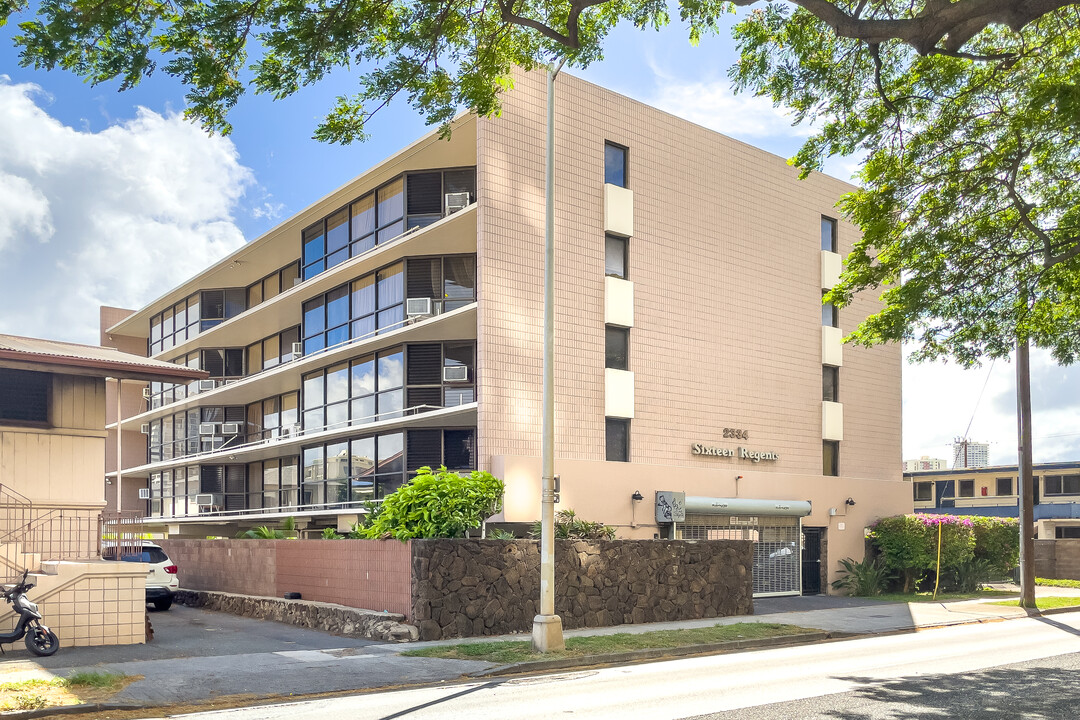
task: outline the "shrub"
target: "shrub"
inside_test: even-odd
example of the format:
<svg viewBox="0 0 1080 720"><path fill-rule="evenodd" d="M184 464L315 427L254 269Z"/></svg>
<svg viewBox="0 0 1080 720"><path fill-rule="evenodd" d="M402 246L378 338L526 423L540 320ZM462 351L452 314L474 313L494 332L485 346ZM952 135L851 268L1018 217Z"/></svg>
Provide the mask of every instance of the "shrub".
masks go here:
<svg viewBox="0 0 1080 720"><path fill-rule="evenodd" d="M870 527L869 537L880 552L884 568L900 573L903 580L903 592L912 593L921 575L936 566L938 550L938 528L941 527L941 567L954 568L973 558L975 541L973 524L969 518L946 515L913 514L883 518Z"/></svg>
<svg viewBox="0 0 1080 720"><path fill-rule="evenodd" d="M991 563L984 559L974 558L947 570L943 568L941 589L961 593L973 593L979 590L980 586L991 578L993 567Z"/></svg>
<svg viewBox="0 0 1080 720"><path fill-rule="evenodd" d="M448 538L462 536L468 529L478 527L485 519L501 510L504 483L487 472L475 471L464 477L443 467L435 471L426 466L421 468L413 479L385 498L378 513L364 525L358 523L348 535L374 539L389 538L404 540L415 538Z"/></svg>
<svg viewBox="0 0 1080 720"><path fill-rule="evenodd" d="M987 579L1005 577L1018 565L1020 544L1018 519L1013 518L971 517L975 537L974 558L987 563Z"/></svg>
<svg viewBox="0 0 1080 720"><path fill-rule="evenodd" d="M574 510L568 509L557 511L554 522L554 538L562 540L569 539L614 539L616 535L616 529L599 522L586 521L578 518ZM541 537L541 524L538 520L533 526L530 533L534 537Z"/></svg>
<svg viewBox="0 0 1080 720"><path fill-rule="evenodd" d="M511 540L515 539L514 533L500 528L493 528L487 531L487 539L504 540Z"/></svg>
<svg viewBox="0 0 1080 720"><path fill-rule="evenodd" d="M863 597L881 595L892 575L888 569L884 567L878 558L868 559L858 562L849 557L840 561L843 575L831 583L834 589L846 590L849 595Z"/></svg>

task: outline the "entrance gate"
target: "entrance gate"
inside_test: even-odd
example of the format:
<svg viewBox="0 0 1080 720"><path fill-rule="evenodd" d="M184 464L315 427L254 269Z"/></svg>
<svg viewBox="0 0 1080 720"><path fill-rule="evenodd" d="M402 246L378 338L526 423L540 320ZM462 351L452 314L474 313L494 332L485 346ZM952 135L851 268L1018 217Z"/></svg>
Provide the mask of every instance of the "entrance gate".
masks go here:
<svg viewBox="0 0 1080 720"><path fill-rule="evenodd" d="M802 566L800 535L801 518L789 516L717 515L693 513L688 510L684 522L676 524L675 538L689 540L750 540L753 544L753 560L752 577L754 597L761 597L802 594L801 570Z"/></svg>

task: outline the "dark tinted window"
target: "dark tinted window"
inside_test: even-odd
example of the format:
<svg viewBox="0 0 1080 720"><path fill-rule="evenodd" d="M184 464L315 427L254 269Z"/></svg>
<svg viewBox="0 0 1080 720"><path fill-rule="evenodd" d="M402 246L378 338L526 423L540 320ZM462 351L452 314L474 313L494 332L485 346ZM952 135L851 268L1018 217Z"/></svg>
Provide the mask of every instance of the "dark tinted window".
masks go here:
<svg viewBox="0 0 1080 720"><path fill-rule="evenodd" d="M839 368L831 366L823 366L823 401L838 402L838 382Z"/></svg>
<svg viewBox="0 0 1080 720"><path fill-rule="evenodd" d="M0 369L0 421L32 422L41 423L48 423L48 393L51 375L47 373L6 369Z"/></svg>
<svg viewBox="0 0 1080 720"><path fill-rule="evenodd" d="M996 478L996 495L1001 496L1013 495L1013 480L1010 476L1005 478Z"/></svg>
<svg viewBox="0 0 1080 720"><path fill-rule="evenodd" d="M837 220L822 216L821 221L821 249L832 252L837 252Z"/></svg>
<svg viewBox="0 0 1080 720"><path fill-rule="evenodd" d="M606 334L605 368L628 370L628 341L629 329L607 326Z"/></svg>
<svg viewBox="0 0 1080 720"><path fill-rule="evenodd" d="M629 462L629 419L606 418L606 461Z"/></svg>
<svg viewBox="0 0 1080 720"><path fill-rule="evenodd" d="M914 501L931 501L933 498L932 487L932 483L928 482L918 482L913 483L914 489Z"/></svg>
<svg viewBox="0 0 1080 720"><path fill-rule="evenodd" d="M839 442L827 440L823 442L823 475L828 476L839 476Z"/></svg>
<svg viewBox="0 0 1080 720"><path fill-rule="evenodd" d="M622 187L627 187L627 149L610 143L605 143L605 183L616 185Z"/></svg>
<svg viewBox="0 0 1080 720"><path fill-rule="evenodd" d="M974 480L959 480L959 497L974 497Z"/></svg>
<svg viewBox="0 0 1080 720"><path fill-rule="evenodd" d="M605 239L605 275L625 279L627 276L627 240L623 238L607 235Z"/></svg>

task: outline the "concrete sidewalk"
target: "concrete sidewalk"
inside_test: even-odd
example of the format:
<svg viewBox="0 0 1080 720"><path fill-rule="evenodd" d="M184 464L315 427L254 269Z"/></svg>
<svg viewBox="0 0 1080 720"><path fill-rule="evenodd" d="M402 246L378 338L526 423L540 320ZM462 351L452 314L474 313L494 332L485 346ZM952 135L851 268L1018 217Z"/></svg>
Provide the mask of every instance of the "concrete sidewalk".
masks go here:
<svg viewBox="0 0 1080 720"><path fill-rule="evenodd" d="M487 662L409 657L400 656L400 651L427 646L480 640L476 638L426 643L380 644L318 634L322 639L297 641L271 648L243 647L228 653L202 654L182 650L180 656L162 658L160 650L129 648L129 659L123 659L123 648L108 649L90 663L84 654L64 650L46 662L25 659L0 662L0 681L10 682L37 677L65 676L79 670L94 670L140 677L112 699L113 703L135 706L169 705L206 702L227 696L244 696L250 700L287 698L298 695L352 691L449 681L497 667ZM699 627L746 622L764 622L789 624L836 633L871 634L925 629L954 624L1003 620L1027 616L1020 608L990 605L984 600L937 603L893 603L861 599L822 597L758 599L755 603L755 615L725 618L572 630L566 636L601 635ZM216 613L186 609L179 616L197 620L201 612L211 621L229 622ZM1039 595L1071 595L1075 593L1060 588L1040 588ZM527 634L486 638L482 640L524 640ZM268 635L277 634L277 623L269 623ZM76 663L65 664L65 655Z"/></svg>

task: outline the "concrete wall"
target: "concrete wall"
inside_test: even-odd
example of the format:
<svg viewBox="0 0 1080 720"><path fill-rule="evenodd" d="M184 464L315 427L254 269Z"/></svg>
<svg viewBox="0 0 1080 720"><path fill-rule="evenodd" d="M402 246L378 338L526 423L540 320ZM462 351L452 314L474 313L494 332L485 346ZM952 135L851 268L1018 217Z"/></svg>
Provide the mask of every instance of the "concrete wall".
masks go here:
<svg viewBox="0 0 1080 720"><path fill-rule="evenodd" d="M1035 552L1036 576L1046 578L1080 580L1080 539L1047 539L1035 541Z"/></svg>
<svg viewBox="0 0 1080 720"><path fill-rule="evenodd" d="M752 613L751 543L747 541L690 542L686 541L556 541L555 608L566 629L725 616ZM419 626L421 640L530 631L539 596L539 553L536 541L450 540L413 540L412 545L413 598L412 621Z"/></svg>
<svg viewBox="0 0 1080 720"><path fill-rule="evenodd" d="M748 429L750 449L777 451L780 461L753 465L754 472L800 474L820 483L822 468L822 375L820 217L838 217L834 203L853 186L818 173L801 182L786 160L563 73L556 91L556 452L559 459L596 461L605 459L605 401L604 140L628 147L629 187L634 192L634 234L629 241L629 279L634 285L634 325L630 332L629 370L635 374L635 410L629 436L632 463L727 469L733 476L748 468L736 459L696 456L690 453L691 442L721 443L724 428ZM495 456L540 456L545 90L543 73L517 75L514 89L503 96L502 116L478 121L478 269L481 293L478 318L480 466L486 468ZM845 422L840 461L841 476L900 481L900 347L896 345L870 349L844 347L839 387ZM846 333L881 306L868 294L840 313L840 329ZM839 223L839 252L846 254L860 235L854 225Z"/></svg>
<svg viewBox="0 0 1080 720"><path fill-rule="evenodd" d="M411 606L409 565L409 544L394 540L380 541L340 540L165 540L159 542L177 567L181 588L273 597L280 597L286 592L300 592L305 600L321 601L374 610L408 614Z"/></svg>

